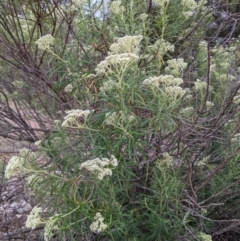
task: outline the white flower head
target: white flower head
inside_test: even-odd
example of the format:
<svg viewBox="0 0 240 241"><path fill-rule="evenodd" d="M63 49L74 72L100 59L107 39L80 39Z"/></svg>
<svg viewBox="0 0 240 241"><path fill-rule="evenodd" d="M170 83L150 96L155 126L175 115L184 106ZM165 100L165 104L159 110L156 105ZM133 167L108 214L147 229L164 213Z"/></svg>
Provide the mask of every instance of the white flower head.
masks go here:
<svg viewBox="0 0 240 241"><path fill-rule="evenodd" d="M163 153L163 157L156 162L157 167L160 168L164 166L168 167L168 168L173 166L174 164L174 160L172 156L170 156L168 152L164 152L166 153Z"/></svg>
<svg viewBox="0 0 240 241"><path fill-rule="evenodd" d="M134 36L126 36L118 39L117 42L118 43L114 43L108 48L110 48L110 52L109 54L111 55L125 53L139 54L140 48L140 42L142 41L143 37L142 35L138 35Z"/></svg>
<svg viewBox="0 0 240 241"><path fill-rule="evenodd" d="M211 158L211 155L209 155L205 157L196 163L196 166L202 167L206 166Z"/></svg>
<svg viewBox="0 0 240 241"><path fill-rule="evenodd" d="M111 155L110 161L110 165L111 163L113 167L114 165L114 167L118 166L118 161L114 155Z"/></svg>
<svg viewBox="0 0 240 241"><path fill-rule="evenodd" d="M108 226L108 225L103 223L104 219L101 214L99 211L98 214L97 212L94 218L95 221L90 225L90 228L92 232L99 233L105 230Z"/></svg>
<svg viewBox="0 0 240 241"><path fill-rule="evenodd" d="M58 219L56 216L52 216L54 217L51 217L46 221L44 229L44 239L45 241L49 241L54 234L53 235L53 231L55 231L59 229L59 226L55 223L57 223Z"/></svg>
<svg viewBox="0 0 240 241"><path fill-rule="evenodd" d="M51 45L53 45L54 39L52 36L53 35L48 34L47 35L40 37L35 43L38 47L39 49L44 50L49 50Z"/></svg>
<svg viewBox="0 0 240 241"><path fill-rule="evenodd" d="M122 54L117 54L111 55L106 58L107 62L111 65L129 65L130 63L138 61L139 57L138 55L131 53L120 53Z"/></svg>
<svg viewBox="0 0 240 241"><path fill-rule="evenodd" d="M206 233L201 232L198 234L198 239L199 237L200 241L212 241L212 239L211 235L206 234Z"/></svg>
<svg viewBox="0 0 240 241"><path fill-rule="evenodd" d="M186 92L185 90L178 86L168 86L170 87L166 87L165 90L166 95L174 100L180 99Z"/></svg>
<svg viewBox="0 0 240 241"><path fill-rule="evenodd" d="M139 17L143 22L146 21L147 17L148 19L148 14L144 13L139 16Z"/></svg>
<svg viewBox="0 0 240 241"><path fill-rule="evenodd" d="M115 125L118 119L118 113L116 112L110 113L112 112L109 112L105 114L105 119L104 123L107 125Z"/></svg>
<svg viewBox="0 0 240 241"><path fill-rule="evenodd" d="M234 103L238 105L240 104L240 91L238 91L236 96L234 96L233 100L233 104Z"/></svg>
<svg viewBox="0 0 240 241"><path fill-rule="evenodd" d="M26 227L29 228L30 228L34 229L41 224L45 223L42 221L40 216L39 213L42 212L42 208L40 207L35 206L30 213L27 218L26 223Z"/></svg>
<svg viewBox="0 0 240 241"><path fill-rule="evenodd" d="M180 110L180 114L187 117L190 116L192 116L194 112L194 108L192 107L188 107L184 108Z"/></svg>
<svg viewBox="0 0 240 241"><path fill-rule="evenodd" d="M118 28L120 27L116 25L114 28L114 31L118 32L120 29Z"/></svg>
<svg viewBox="0 0 240 241"><path fill-rule="evenodd" d="M203 40L199 42L199 47L202 48L207 49L208 43L204 40Z"/></svg>
<svg viewBox="0 0 240 241"><path fill-rule="evenodd" d="M108 72L112 73L112 67L114 67L116 69L123 69L132 64L138 61L139 57L138 55L130 53L123 53L121 54L116 54L108 56L105 60L100 62L95 70L96 71L96 75L102 75L107 73Z"/></svg>
<svg viewBox="0 0 240 241"><path fill-rule="evenodd" d="M207 109L209 109L213 107L214 105L214 103L209 101L206 101L206 105Z"/></svg>
<svg viewBox="0 0 240 241"><path fill-rule="evenodd" d="M120 87L119 83L110 79L109 81L104 82L102 87L100 87L100 91L104 93L108 91L110 91L114 88L118 88Z"/></svg>
<svg viewBox="0 0 240 241"><path fill-rule="evenodd" d="M26 171L24 167L24 162L25 164L24 158L16 156L13 156L8 163L6 168L5 171L5 177L8 179L14 176L18 175L25 174L25 170Z"/></svg>
<svg viewBox="0 0 240 241"><path fill-rule="evenodd" d="M163 39L159 39L161 40L157 40L153 45L148 46L149 50L155 54L153 55L156 55L159 59L163 59L162 58L168 51L170 52L174 52L175 46Z"/></svg>
<svg viewBox="0 0 240 241"><path fill-rule="evenodd" d="M110 112L106 113L105 117L106 117L104 122L106 125L110 125L115 126L120 124L121 125L125 124L130 123L135 119L133 115L127 115L122 111L118 111L120 112Z"/></svg>
<svg viewBox="0 0 240 241"><path fill-rule="evenodd" d="M193 97L193 95L189 94L187 94L184 99L187 100L191 100Z"/></svg>
<svg viewBox="0 0 240 241"><path fill-rule="evenodd" d="M18 88L22 88L26 86L26 84L22 81L18 80L14 80L16 81L12 82L13 85Z"/></svg>
<svg viewBox="0 0 240 241"><path fill-rule="evenodd" d="M184 6L184 8L190 10L190 11L194 11L198 6L197 2L194 0L182 0L181 3L182 6Z"/></svg>
<svg viewBox="0 0 240 241"><path fill-rule="evenodd" d="M206 90L207 86L207 83L202 81L199 79L197 79L195 83L194 83L196 91L202 91Z"/></svg>
<svg viewBox="0 0 240 241"><path fill-rule="evenodd" d="M236 142L240 142L240 133L236 133L231 139L231 142L236 143Z"/></svg>
<svg viewBox="0 0 240 241"><path fill-rule="evenodd" d="M62 122L59 120L55 120L52 122L56 125L60 124Z"/></svg>
<svg viewBox="0 0 240 241"><path fill-rule="evenodd" d="M88 116L91 113L90 110L84 110L75 109L67 111L66 112L67 115L64 118L64 120L62 124L62 127L75 127L80 125L79 118L83 118L83 122L85 123Z"/></svg>
<svg viewBox="0 0 240 241"><path fill-rule="evenodd" d="M160 75L159 78L159 83L165 86L165 87L168 86L178 86L182 84L183 83L183 79L181 78L175 78L171 75Z"/></svg>
<svg viewBox="0 0 240 241"><path fill-rule="evenodd" d="M109 168L103 168L99 173L98 171L98 175L97 175L99 180L102 180L106 175L111 176L112 176L112 170Z"/></svg>
<svg viewBox="0 0 240 241"><path fill-rule="evenodd" d="M71 93L73 89L73 88L72 84L68 84L64 89L64 92L69 93Z"/></svg>
<svg viewBox="0 0 240 241"><path fill-rule="evenodd" d="M117 40L117 43L115 43L110 46L110 50L109 55L105 60L100 62L97 66L95 70L96 71L96 75L103 75L107 73L107 72L111 73L113 70L113 68L118 69L123 69L127 67L129 65L138 61L139 57L138 54L140 50L139 46L141 41L143 37L142 35L139 35L135 36L126 36Z"/></svg>
<svg viewBox="0 0 240 241"><path fill-rule="evenodd" d="M122 14L125 10L126 9L122 6L121 5L121 0L119 0L111 2L109 9L109 11L113 14L117 15Z"/></svg>
<svg viewBox="0 0 240 241"><path fill-rule="evenodd" d="M118 161L112 154L110 159L106 158L101 158L103 159L98 158L92 159L94 160L90 160L83 162L80 166L80 170L85 169L93 173L97 174L98 179L101 180L102 180L104 176L109 175L107 176L112 176L112 169L106 166L112 165L114 169L118 164Z"/></svg>
<svg viewBox="0 0 240 241"><path fill-rule="evenodd" d="M167 4L168 6L168 4L170 0L154 0L155 5L159 7L164 8Z"/></svg>
<svg viewBox="0 0 240 241"><path fill-rule="evenodd" d="M185 11L187 12L183 12L184 17L187 19L193 16L194 12L192 11Z"/></svg>
<svg viewBox="0 0 240 241"><path fill-rule="evenodd" d="M72 2L75 6L77 8L81 8L83 5L85 1L86 0L72 0Z"/></svg>
<svg viewBox="0 0 240 241"><path fill-rule="evenodd" d="M165 71L175 76L181 75L184 69L186 69L186 68L188 64L184 62L185 61L181 58L179 58L177 59L168 60L167 62L168 66L165 69Z"/></svg>
<svg viewBox="0 0 240 241"><path fill-rule="evenodd" d="M142 84L148 86L159 87L159 83L160 81L159 77L153 76L155 77L150 77L144 80Z"/></svg>
<svg viewBox="0 0 240 241"><path fill-rule="evenodd" d="M42 141L43 140L39 140L34 143L34 144L39 147L40 145L41 147Z"/></svg>

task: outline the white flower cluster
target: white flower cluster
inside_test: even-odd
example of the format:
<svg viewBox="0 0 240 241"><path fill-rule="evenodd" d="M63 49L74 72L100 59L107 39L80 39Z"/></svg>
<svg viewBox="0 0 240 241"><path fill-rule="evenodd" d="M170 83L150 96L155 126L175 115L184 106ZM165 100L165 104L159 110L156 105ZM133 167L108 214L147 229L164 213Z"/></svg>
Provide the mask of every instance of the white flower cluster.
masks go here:
<svg viewBox="0 0 240 241"><path fill-rule="evenodd" d="M73 88L72 84L68 84L64 89L64 92L69 93L71 93L73 89Z"/></svg>
<svg viewBox="0 0 240 241"><path fill-rule="evenodd" d="M156 162L157 167L160 168L164 166L168 167L168 168L173 166L174 164L174 160L172 156L170 156L168 152L164 152L166 153L163 153L163 157Z"/></svg>
<svg viewBox="0 0 240 241"><path fill-rule="evenodd" d="M181 4L184 8L189 10L190 11L194 11L198 6L197 2L194 0L182 0L181 3Z"/></svg>
<svg viewBox="0 0 240 241"><path fill-rule="evenodd" d="M203 51L203 49L206 50L208 45L208 43L204 40L203 40L199 42L199 49L200 47Z"/></svg>
<svg viewBox="0 0 240 241"><path fill-rule="evenodd" d="M142 15L141 13L139 17L143 22L146 21L147 17L148 19L148 14L144 13Z"/></svg>
<svg viewBox="0 0 240 241"><path fill-rule="evenodd" d="M196 166L201 167L202 167L206 166L211 158L211 155L209 155L205 157L196 163Z"/></svg>
<svg viewBox="0 0 240 241"><path fill-rule="evenodd" d="M187 19L193 16L194 12L192 11L184 11L183 14L186 19Z"/></svg>
<svg viewBox="0 0 240 241"><path fill-rule="evenodd" d="M26 148L23 148L19 150L19 156L26 159L28 161L32 161L36 159L36 154L30 150Z"/></svg>
<svg viewBox="0 0 240 241"><path fill-rule="evenodd" d="M35 206L30 213L27 218L26 223L26 227L34 229L40 225L45 225L44 230L44 239L45 241L49 241L53 235L52 231L60 229L59 228L57 224L56 226L56 223L58 219L56 216L51 217L46 221L43 220L40 215L40 212L42 212L42 208L40 207Z"/></svg>
<svg viewBox="0 0 240 241"><path fill-rule="evenodd" d="M151 53L152 51L152 55L148 56L150 55L144 56L148 58L149 57L153 58L155 56L160 60L162 61L162 58L168 51L173 52L174 52L175 46L170 43L164 40L165 39L159 39L161 40L157 40L153 45L148 46L148 47L150 51Z"/></svg>
<svg viewBox="0 0 240 241"><path fill-rule="evenodd" d="M125 10L124 6L121 6L121 0L119 0L115 1L111 2L111 3L109 7L109 11L113 14L117 15L122 14Z"/></svg>
<svg viewBox="0 0 240 241"><path fill-rule="evenodd" d="M8 163L5 171L5 177L8 179L14 176L21 174L23 174L25 171L24 166L23 168L24 162L24 158L19 157L17 156L13 156Z"/></svg>
<svg viewBox="0 0 240 241"><path fill-rule="evenodd" d="M77 8L81 8L85 2L85 0L72 0L72 4Z"/></svg>
<svg viewBox="0 0 240 241"><path fill-rule="evenodd" d="M213 54L211 61L210 70L211 78L215 78L218 81L223 81L225 82L234 80L236 77L233 75L231 75L229 69L231 68L231 64L236 62L235 57L236 48L234 47L230 47L216 46L218 47L214 47L211 51Z"/></svg>
<svg viewBox="0 0 240 241"><path fill-rule="evenodd" d="M64 118L64 120L62 124L62 127L74 127L78 126L79 128L80 122L79 118L84 118L84 124L86 121L86 119L90 113L90 110L84 110L74 109L72 110L66 111L66 115L67 114Z"/></svg>
<svg viewBox="0 0 240 241"><path fill-rule="evenodd" d="M72 80L80 82L82 82L81 76L80 73L76 72L71 72L67 74L66 79L67 80L72 82ZM84 78L88 78L88 76L84 76Z"/></svg>
<svg viewBox="0 0 240 241"><path fill-rule="evenodd" d="M231 142L240 142L240 133L238 133L234 135L232 139L231 137Z"/></svg>
<svg viewBox="0 0 240 241"><path fill-rule="evenodd" d="M214 105L214 103L209 101L207 101L206 104L206 108L209 109L213 107Z"/></svg>
<svg viewBox="0 0 240 241"><path fill-rule="evenodd" d="M192 107L187 107L180 110L180 112L181 115L188 117L192 115L193 115L194 111L194 108Z"/></svg>
<svg viewBox="0 0 240 241"><path fill-rule="evenodd" d="M102 75L107 73L108 72L112 72L111 66L113 66L116 68L118 68L119 67L124 69L125 68L129 65L137 61L138 61L139 57L138 55L130 53L123 53L121 54L117 54L108 56L105 60L100 62L95 70L96 71L96 75Z"/></svg>
<svg viewBox="0 0 240 241"><path fill-rule="evenodd" d="M104 82L102 87L100 87L100 91L104 93L105 92L110 91L114 88L119 88L120 86L120 84L118 82L111 80Z"/></svg>
<svg viewBox="0 0 240 241"><path fill-rule="evenodd" d="M128 53L139 54L140 50L140 46L139 48L140 43L143 38L143 36L142 35L139 35L135 36L126 36L117 40L117 43L113 43L110 47L109 49L110 49L109 55L112 55L122 53Z"/></svg>
<svg viewBox="0 0 240 241"><path fill-rule="evenodd" d="M182 97L186 92L186 90L182 89L179 85L183 83L183 80L180 78L175 78L171 75L161 75L157 77L150 77L146 79L143 81L143 85L151 86L156 87L164 94L174 100L176 100Z"/></svg>
<svg viewBox="0 0 240 241"><path fill-rule="evenodd" d="M226 129L234 131L234 127L236 126L236 120L234 119L230 119L226 122L225 122L224 126ZM234 138L233 141L234 143Z"/></svg>
<svg viewBox="0 0 240 241"><path fill-rule="evenodd" d="M108 72L112 73L112 67L116 68L124 69L131 64L138 61L139 60L139 56L138 54L140 50L139 46L141 41L143 37L142 35L137 35L139 36L126 36L117 40L117 43L115 43L110 46L110 50L109 55L105 60L100 62L95 70L96 71L96 75L103 75L107 73Z"/></svg>
<svg viewBox="0 0 240 241"><path fill-rule="evenodd" d="M180 78L174 78L174 76L170 75L161 75L157 77L156 76L147 78L143 81L143 85L155 86L157 87L162 86L160 87L174 86L178 86L182 84L183 82L184 81Z"/></svg>
<svg viewBox="0 0 240 241"><path fill-rule="evenodd" d="M93 222L90 226L91 231L94 232L99 233L103 231L108 227L107 225L103 223L104 219L99 211L97 214L96 212L96 216L95 214L94 220L97 220Z"/></svg>
<svg viewBox="0 0 240 241"><path fill-rule="evenodd" d="M69 13L73 13L82 9L82 8L85 3L89 3L85 0L70 0L72 1L64 4L61 4L59 5L64 12ZM59 14L59 12L57 12L57 16L58 18L62 18L62 14ZM76 17L77 18L78 18L77 14ZM75 17L74 20L76 20Z"/></svg>
<svg viewBox="0 0 240 241"><path fill-rule="evenodd" d="M42 143L42 140L39 140L34 143L37 147L40 147Z"/></svg>
<svg viewBox="0 0 240 241"><path fill-rule="evenodd" d="M42 221L40 216L39 213L42 212L42 208L40 207L35 206L30 213L27 218L26 223L26 227L29 228L35 229L37 226L43 224L44 222Z"/></svg>
<svg viewBox="0 0 240 241"><path fill-rule="evenodd" d="M183 98L188 101L191 100L192 100L193 96L194 95L188 94Z"/></svg>
<svg viewBox="0 0 240 241"><path fill-rule="evenodd" d="M207 1L205 0L193 1L195 0L182 0L181 3L181 4L183 7L183 11L182 13L185 17L187 19L194 15L195 12L197 11L201 11L201 10L203 11L207 9L206 5L207 3Z"/></svg>
<svg viewBox="0 0 240 241"><path fill-rule="evenodd" d="M167 62L168 66L165 69L166 72L171 74L175 76L183 75L182 74L183 70L186 69L186 68L188 64L184 62L183 58L177 58L179 59L175 59L169 60Z"/></svg>
<svg viewBox="0 0 240 241"><path fill-rule="evenodd" d="M207 4L208 4L208 0L200 0L197 2L199 10L202 10L203 11L208 9Z"/></svg>
<svg viewBox="0 0 240 241"><path fill-rule="evenodd" d="M187 91L178 86L168 86L170 87L166 87L164 91L167 95L169 97L174 100L180 99L183 95L185 95L186 92Z"/></svg>
<svg viewBox="0 0 240 241"><path fill-rule="evenodd" d="M24 164L28 161L32 161L36 159L36 154L30 151L29 149L24 148L19 150L19 155L17 156L13 156L8 163L6 168L5 171L5 177L9 179L10 178L17 175L21 175L25 174L28 170L24 167Z"/></svg>
<svg viewBox="0 0 240 241"><path fill-rule="evenodd" d="M201 232L198 234L198 239L199 237L200 241L212 241L212 239L211 235L206 234L206 233Z"/></svg>
<svg viewBox="0 0 240 241"><path fill-rule="evenodd" d="M48 34L47 35L40 37L35 43L38 47L39 49L44 50L49 50L51 45L53 45L54 39L52 36L53 35Z"/></svg>
<svg viewBox="0 0 240 241"><path fill-rule="evenodd" d="M129 123L133 121L134 120L134 116L132 115L125 115L123 111L118 111L120 112L112 112L106 113L105 118L106 116L106 118L104 122L107 125L112 125L114 126L120 124Z"/></svg>
<svg viewBox="0 0 240 241"><path fill-rule="evenodd" d="M168 4L170 0L154 0L154 4L159 7L163 8L164 7Z"/></svg>
<svg viewBox="0 0 240 241"><path fill-rule="evenodd" d="M56 223L58 219L57 218L56 216L52 216L54 217L50 217L45 223L44 232L44 239L45 241L49 241L53 235L53 231L55 231L59 229L59 227Z"/></svg>
<svg viewBox="0 0 240 241"><path fill-rule="evenodd" d="M194 83L196 91L203 91L207 89L207 83L202 81L199 79L197 79L195 83Z"/></svg>
<svg viewBox="0 0 240 241"><path fill-rule="evenodd" d="M240 104L240 91L239 89L236 96L234 96L233 100L233 104L234 103L238 105Z"/></svg>
<svg viewBox="0 0 240 241"><path fill-rule="evenodd" d="M219 74L218 77L219 81L222 82L232 81L236 79L237 78L233 75L229 74Z"/></svg>
<svg viewBox="0 0 240 241"><path fill-rule="evenodd" d="M26 84L22 81L16 80L13 82L11 83L15 86L13 87L22 88L26 86Z"/></svg>
<svg viewBox="0 0 240 241"><path fill-rule="evenodd" d="M110 159L106 158L96 158L92 160L89 160L85 162L80 165L80 170L85 169L93 173L96 173L99 180L102 180L104 176L108 175L111 176L112 176L112 169L104 167L107 166L111 165L114 167L118 166L118 160L112 154Z"/></svg>
<svg viewBox="0 0 240 241"><path fill-rule="evenodd" d="M148 86L160 87L159 86L160 81L158 81L162 79L158 77L160 76L157 77L155 76L151 77L150 77L144 80L142 84Z"/></svg>

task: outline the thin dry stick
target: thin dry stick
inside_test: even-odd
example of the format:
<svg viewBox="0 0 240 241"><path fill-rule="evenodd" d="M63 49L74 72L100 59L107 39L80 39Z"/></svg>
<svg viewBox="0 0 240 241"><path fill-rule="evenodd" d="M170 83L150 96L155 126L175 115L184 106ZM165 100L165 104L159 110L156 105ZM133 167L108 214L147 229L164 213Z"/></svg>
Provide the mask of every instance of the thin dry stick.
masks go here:
<svg viewBox="0 0 240 241"><path fill-rule="evenodd" d="M212 237L217 236L228 231L229 231L238 226L240 226L240 220L239 222L233 223L230 225L216 232L211 235Z"/></svg>

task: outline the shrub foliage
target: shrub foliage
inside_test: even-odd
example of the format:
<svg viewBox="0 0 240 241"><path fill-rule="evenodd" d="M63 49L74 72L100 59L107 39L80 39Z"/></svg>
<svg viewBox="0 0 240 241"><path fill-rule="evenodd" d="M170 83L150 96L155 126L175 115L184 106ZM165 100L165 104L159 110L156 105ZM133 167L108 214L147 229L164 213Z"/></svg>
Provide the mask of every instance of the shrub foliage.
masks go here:
<svg viewBox="0 0 240 241"><path fill-rule="evenodd" d="M233 232L239 224L239 178L240 104L238 14L239 5L236 0L230 3L199 0L112 1L107 4L102 1L79 0L65 1L41 1L9 0L0 2L0 58L1 62L0 137L32 143L28 149L21 149L18 154L10 159L5 172L7 179L17 175L25 178L26 184L36 203L26 222L28 228L43 227L44 240L49 240L54 236L61 240L136 240L140 241L185 240L213 240L227 232Z"/></svg>

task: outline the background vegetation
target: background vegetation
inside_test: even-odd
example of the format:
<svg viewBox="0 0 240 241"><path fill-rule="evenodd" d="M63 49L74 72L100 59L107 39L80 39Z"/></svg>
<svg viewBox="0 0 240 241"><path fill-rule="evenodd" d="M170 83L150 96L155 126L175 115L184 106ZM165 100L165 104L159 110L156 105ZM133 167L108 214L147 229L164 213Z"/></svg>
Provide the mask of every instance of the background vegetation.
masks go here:
<svg viewBox="0 0 240 241"><path fill-rule="evenodd" d="M128 240L146 241L181 240L238 240L240 220L238 207L240 199L239 192L240 122L239 10L239 1L167 0L144 1L136 0L109 1L107 5L100 1L74 0L66 2L60 1L43 1L8 0L0 2L0 59L1 63L0 134L3 141L24 142L28 148L20 149L8 162L5 172L5 178L22 177L36 205L27 218L26 227L43 229L42 237L46 240Z"/></svg>

